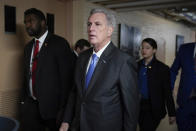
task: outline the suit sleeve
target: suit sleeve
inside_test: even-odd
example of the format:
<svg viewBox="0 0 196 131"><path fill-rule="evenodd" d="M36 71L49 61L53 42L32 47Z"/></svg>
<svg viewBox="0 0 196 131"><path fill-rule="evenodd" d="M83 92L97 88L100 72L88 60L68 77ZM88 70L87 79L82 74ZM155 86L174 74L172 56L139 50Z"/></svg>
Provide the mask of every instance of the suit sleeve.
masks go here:
<svg viewBox="0 0 196 131"><path fill-rule="evenodd" d="M124 131L135 131L137 127L138 118L139 110L139 93L137 83L136 63L135 62L132 58L129 58L123 65L121 69L120 76L120 87L122 95L124 114L124 122L123 120L124 126Z"/></svg>
<svg viewBox="0 0 196 131"><path fill-rule="evenodd" d="M28 58L27 57L27 47L25 46L24 50L23 59L23 63L24 69L23 67L24 70L23 75L24 73L23 81L23 85L20 92L20 97L19 95L20 99L20 102L24 102L24 101L27 96L27 90L28 86L27 79L28 75L27 68L29 66L27 62L26 62Z"/></svg>
<svg viewBox="0 0 196 131"><path fill-rule="evenodd" d="M169 67L166 66L164 70L163 71L164 80L163 78L164 81L163 82L164 87L163 85L164 89L164 96L167 109L169 117L170 116L175 116L175 106L173 97L172 92L171 86L170 82L171 84L170 78L170 74Z"/></svg>
<svg viewBox="0 0 196 131"><path fill-rule="evenodd" d="M175 85L176 77L178 74L178 72L181 66L180 60L181 58L180 59L182 52L182 46L181 46L177 55L170 69L171 79L171 86L173 91Z"/></svg>
<svg viewBox="0 0 196 131"><path fill-rule="evenodd" d="M74 117L76 102L76 88L75 85L73 89L72 87L72 90L69 96L69 97L65 110L63 118L63 122L65 122L71 124L72 121Z"/></svg>
<svg viewBox="0 0 196 131"><path fill-rule="evenodd" d="M59 87L60 89L60 107L61 109L65 107L68 97L72 87L73 87L73 78L75 63L75 58L72 51L71 50L67 41L63 39L62 41L61 39L61 47L60 45L57 58L58 62L58 70L59 68L61 86Z"/></svg>

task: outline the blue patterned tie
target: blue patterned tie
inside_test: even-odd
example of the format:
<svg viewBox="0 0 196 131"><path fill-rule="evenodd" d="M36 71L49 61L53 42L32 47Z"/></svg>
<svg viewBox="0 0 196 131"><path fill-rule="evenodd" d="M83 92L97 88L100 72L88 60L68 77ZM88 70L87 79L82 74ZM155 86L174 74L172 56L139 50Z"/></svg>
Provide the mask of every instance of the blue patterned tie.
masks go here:
<svg viewBox="0 0 196 131"><path fill-rule="evenodd" d="M98 58L95 53L94 55L93 53L92 58L88 71L86 75L85 88L86 90L88 87L88 85L90 81L95 68L98 60Z"/></svg>

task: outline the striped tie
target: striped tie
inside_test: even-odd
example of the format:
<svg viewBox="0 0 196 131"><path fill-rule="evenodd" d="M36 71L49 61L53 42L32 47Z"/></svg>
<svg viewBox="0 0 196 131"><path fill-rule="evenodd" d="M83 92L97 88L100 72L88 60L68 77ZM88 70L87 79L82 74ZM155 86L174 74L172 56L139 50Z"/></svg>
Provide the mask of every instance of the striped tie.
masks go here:
<svg viewBox="0 0 196 131"><path fill-rule="evenodd" d="M32 62L33 63L32 66L32 92L34 97L36 97L35 89L34 85L35 86L36 75L35 71L36 73L37 61L37 57L39 50L39 42L37 39L34 47L33 57Z"/></svg>

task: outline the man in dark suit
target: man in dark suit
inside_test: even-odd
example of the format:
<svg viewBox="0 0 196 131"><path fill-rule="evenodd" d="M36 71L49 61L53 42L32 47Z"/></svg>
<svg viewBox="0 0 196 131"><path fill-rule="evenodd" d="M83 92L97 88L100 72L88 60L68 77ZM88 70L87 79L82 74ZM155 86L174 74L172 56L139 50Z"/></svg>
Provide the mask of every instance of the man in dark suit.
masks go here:
<svg viewBox="0 0 196 131"><path fill-rule="evenodd" d="M66 109L64 117L64 121L61 126L60 131L66 131L69 129L73 131L136 131L136 127L138 118L139 104L139 95L138 91L137 82L136 64L133 58L127 54L122 52L112 44L111 40L111 36L114 29L115 23L115 17L107 11L102 9L93 9L90 14L88 21L88 35L89 41L93 47L81 53L76 63L75 74L75 88L72 92L69 98L68 104Z"/></svg>
<svg viewBox="0 0 196 131"><path fill-rule="evenodd" d="M72 78L74 63L74 56L71 50L67 41L63 38L59 36L50 33L47 29L45 17L41 11L34 8L32 8L25 11L24 16L25 16L24 21L26 30L29 35L35 37L25 46L24 53L24 64L25 80L24 88L22 96L21 108L22 116L21 125L24 131L43 131L47 128L51 131L58 131L57 123L60 119L59 115L63 112L65 105L67 101L68 95L72 86Z"/></svg>
<svg viewBox="0 0 196 131"><path fill-rule="evenodd" d="M79 39L76 43L74 48L74 52L76 55L77 56L81 53L89 48L90 48L90 44L87 40L83 39Z"/></svg>
<svg viewBox="0 0 196 131"><path fill-rule="evenodd" d="M181 77L179 86L178 90L177 99L178 108L176 114L176 121L178 126L178 130L181 131L196 131L196 43L190 43L186 44L183 44L180 48L178 53L171 68L171 76L172 86L174 89L174 85L179 69L183 69L181 71Z"/></svg>

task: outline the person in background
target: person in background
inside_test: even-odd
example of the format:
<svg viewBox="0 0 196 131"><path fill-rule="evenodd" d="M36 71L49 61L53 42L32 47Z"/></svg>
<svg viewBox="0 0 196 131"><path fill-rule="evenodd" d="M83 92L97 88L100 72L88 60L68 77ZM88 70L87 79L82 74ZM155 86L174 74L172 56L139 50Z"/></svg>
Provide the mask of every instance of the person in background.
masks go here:
<svg viewBox="0 0 196 131"><path fill-rule="evenodd" d="M71 93L65 113L63 122L61 126L60 131L66 131L70 129L74 131L136 131L137 123L138 119L139 103L139 93L137 83L137 74L136 70L137 68L135 60L127 54L121 51L112 43L111 38L115 25L115 19L114 15L107 11L103 9L93 9L90 13L87 24L88 30L88 38L90 43L93 47L87 50L80 54L78 58L76 63L75 74L75 88Z"/></svg>
<svg viewBox="0 0 196 131"><path fill-rule="evenodd" d="M172 89L170 83L170 71L168 66L158 60L157 59L155 55L157 50L157 44L155 40L151 38L147 38L142 41L141 48L141 53L143 57L143 59L138 62L138 73L139 81L138 81L141 94L140 110L139 119L139 123L140 131L155 131L159 124L161 120L165 117L166 113L166 111L165 106L167 110L169 117L169 123L172 124L175 122L175 108L174 101L172 95Z"/></svg>
<svg viewBox="0 0 196 131"><path fill-rule="evenodd" d="M73 69L75 62L74 55L71 50L67 41L63 38L54 34L50 33L47 28L46 21L44 14L39 10L35 8L29 8L24 13L24 22L26 30L29 36L35 37L25 46L24 53L24 72L25 76L24 81L24 87L21 99L21 126L24 131L43 131L47 128L50 131L57 131L59 128L57 124L61 123L60 116L64 110L70 90L71 90L73 78Z"/></svg>
<svg viewBox="0 0 196 131"><path fill-rule="evenodd" d="M83 39L81 39L77 41L74 48L74 52L76 55L77 56L82 52L88 49L89 47L90 49L90 44L87 40Z"/></svg>
<svg viewBox="0 0 196 131"><path fill-rule="evenodd" d="M171 77L172 87L174 90L174 87L177 74L178 76L178 72L181 68L181 74L179 88L178 86L177 100L178 108L176 112L176 120L178 128L179 131L196 131L196 43L186 43L188 44L183 44L180 48L174 61L172 65L170 70L171 72Z"/></svg>

